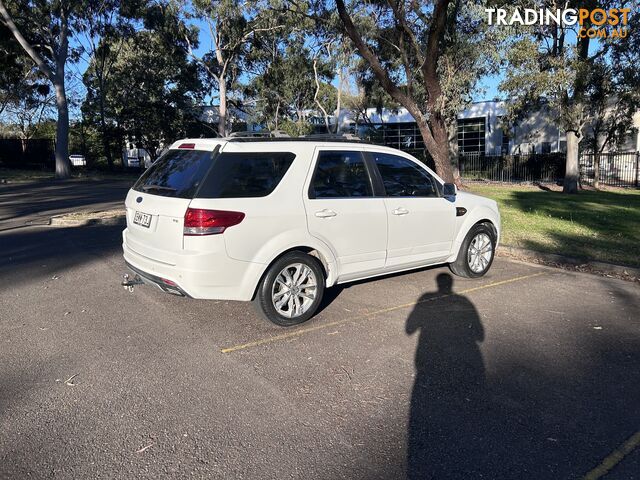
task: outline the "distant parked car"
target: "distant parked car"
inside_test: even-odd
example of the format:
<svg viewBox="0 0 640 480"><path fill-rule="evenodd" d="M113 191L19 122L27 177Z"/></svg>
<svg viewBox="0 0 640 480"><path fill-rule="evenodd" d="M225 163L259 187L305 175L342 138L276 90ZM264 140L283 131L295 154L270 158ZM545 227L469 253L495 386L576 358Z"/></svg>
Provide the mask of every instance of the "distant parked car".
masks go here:
<svg viewBox="0 0 640 480"><path fill-rule="evenodd" d="M142 148L138 148L131 144L130 144L128 150L127 148L123 149L123 163L126 168L138 168L142 167L147 168L151 165L152 161L150 156L146 149Z"/></svg>
<svg viewBox="0 0 640 480"><path fill-rule="evenodd" d="M127 227L123 233L124 258L130 269L145 283L155 284L163 291L200 299L253 300L262 314L277 325L288 326L307 321L319 307L325 287L437 264L448 264L456 275L474 278L483 276L492 264L500 230L500 215L495 201L457 190L412 156L395 149L351 141L321 141L310 138L231 138L179 140L139 178L126 197Z"/></svg>
<svg viewBox="0 0 640 480"><path fill-rule="evenodd" d="M86 166L86 159L84 155L76 154L74 154L69 157L72 166Z"/></svg>

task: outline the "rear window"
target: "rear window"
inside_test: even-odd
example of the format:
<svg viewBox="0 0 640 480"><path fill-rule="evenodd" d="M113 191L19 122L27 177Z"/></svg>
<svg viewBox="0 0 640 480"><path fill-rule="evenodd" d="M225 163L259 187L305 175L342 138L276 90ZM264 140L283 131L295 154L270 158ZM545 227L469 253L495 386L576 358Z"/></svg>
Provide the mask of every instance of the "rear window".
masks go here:
<svg viewBox="0 0 640 480"><path fill-rule="evenodd" d="M164 196L183 198L193 198L208 170L211 165L212 152L195 150L169 150L150 167L139 179L134 186L133 190Z"/></svg>
<svg viewBox="0 0 640 480"><path fill-rule="evenodd" d="M263 152L261 153L222 153L215 157L213 166L208 176L197 193L197 198L226 198L263 197L269 195L281 181L296 156L289 152Z"/></svg>

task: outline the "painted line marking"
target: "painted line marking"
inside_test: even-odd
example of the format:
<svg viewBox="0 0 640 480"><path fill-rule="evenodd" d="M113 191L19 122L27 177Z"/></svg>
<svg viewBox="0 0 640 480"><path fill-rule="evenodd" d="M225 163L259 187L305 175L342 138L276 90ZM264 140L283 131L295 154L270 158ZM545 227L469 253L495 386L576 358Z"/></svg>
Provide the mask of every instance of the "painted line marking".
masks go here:
<svg viewBox="0 0 640 480"><path fill-rule="evenodd" d="M307 333L348 323L370 319L378 315L406 308L456 295L466 294L485 289L499 286L540 276L548 272L541 272L533 274L522 276L483 285L447 294L440 295L421 300L386 308L365 314L353 317L322 324L285 333L220 349L221 353L230 353L279 341L299 336Z"/></svg>
<svg viewBox="0 0 640 480"><path fill-rule="evenodd" d="M615 450L602 461L601 464L586 474L583 478L583 480L595 480L600 478L607 474L612 469L637 447L640 445L640 431L638 431L628 439L619 447Z"/></svg>

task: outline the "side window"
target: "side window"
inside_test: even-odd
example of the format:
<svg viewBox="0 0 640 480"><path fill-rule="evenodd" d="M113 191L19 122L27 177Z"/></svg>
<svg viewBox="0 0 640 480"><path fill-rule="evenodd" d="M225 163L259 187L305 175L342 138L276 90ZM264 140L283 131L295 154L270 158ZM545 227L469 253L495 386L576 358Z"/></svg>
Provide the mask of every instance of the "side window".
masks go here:
<svg viewBox="0 0 640 480"><path fill-rule="evenodd" d="M426 170L419 167L413 162L407 159L395 155L380 153L373 153L372 155L382 178L387 197L439 197L437 182Z"/></svg>
<svg viewBox="0 0 640 480"><path fill-rule="evenodd" d="M311 198L334 198L357 197L369 197L373 196L371 181L361 152L353 151L321 151L318 158L309 194Z"/></svg>

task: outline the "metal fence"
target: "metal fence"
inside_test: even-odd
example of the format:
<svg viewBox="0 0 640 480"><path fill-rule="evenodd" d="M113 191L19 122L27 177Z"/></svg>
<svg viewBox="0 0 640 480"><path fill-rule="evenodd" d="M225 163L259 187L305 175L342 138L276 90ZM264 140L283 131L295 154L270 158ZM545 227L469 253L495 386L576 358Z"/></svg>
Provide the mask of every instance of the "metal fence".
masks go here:
<svg viewBox="0 0 640 480"><path fill-rule="evenodd" d="M459 166L462 178L473 180L483 180L512 183L525 182L559 182L564 178L566 157L566 153L534 154L527 154L496 156L477 153L459 155ZM640 182L640 153L634 152L624 153L606 153L600 154L600 184L604 185L624 187L638 187ZM580 157L580 174L582 183L592 185L595 177L595 159L593 153L582 153Z"/></svg>
<svg viewBox="0 0 640 480"><path fill-rule="evenodd" d="M475 153L466 153L459 156L459 168L462 177L466 179L485 180L501 182L555 182L560 180L564 177L565 165L565 154L561 153L547 154L523 154L498 156Z"/></svg>
<svg viewBox="0 0 640 480"><path fill-rule="evenodd" d="M640 181L640 172L639 168L640 158L640 152L630 152L626 153L603 153L598 155L591 153L585 153L581 155L580 164L581 181L586 184L592 185L594 181L596 168L596 160L599 155L599 166L600 164L599 180L600 184L605 185L623 187L639 187Z"/></svg>
<svg viewBox="0 0 640 480"><path fill-rule="evenodd" d="M46 139L31 139L27 140L11 138L9 139L0 139L0 166L19 168L27 168L50 167L54 165L54 141Z"/></svg>

